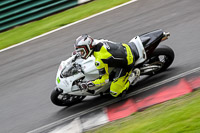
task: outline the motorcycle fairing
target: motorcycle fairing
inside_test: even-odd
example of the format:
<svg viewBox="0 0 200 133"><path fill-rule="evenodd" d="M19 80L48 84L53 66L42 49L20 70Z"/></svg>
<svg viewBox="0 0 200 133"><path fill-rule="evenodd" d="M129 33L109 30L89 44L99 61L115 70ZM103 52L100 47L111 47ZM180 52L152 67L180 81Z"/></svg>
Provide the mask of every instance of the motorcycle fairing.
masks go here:
<svg viewBox="0 0 200 133"><path fill-rule="evenodd" d="M139 56L137 60L136 61L135 66L139 64L144 62L147 58L145 50L141 40L139 36L137 36L135 37L128 42L132 44L130 45L135 45L137 49L137 51L139 55L137 56Z"/></svg>
<svg viewBox="0 0 200 133"><path fill-rule="evenodd" d="M163 37L163 32L160 28L159 30L155 30L141 35L139 36L141 40L141 41L143 44L146 49L150 44L151 44L160 39Z"/></svg>
<svg viewBox="0 0 200 133"><path fill-rule="evenodd" d="M139 36L144 47L147 55L148 56L151 54L161 41L164 35L163 36L163 32L160 28L159 30L155 30L141 35Z"/></svg>

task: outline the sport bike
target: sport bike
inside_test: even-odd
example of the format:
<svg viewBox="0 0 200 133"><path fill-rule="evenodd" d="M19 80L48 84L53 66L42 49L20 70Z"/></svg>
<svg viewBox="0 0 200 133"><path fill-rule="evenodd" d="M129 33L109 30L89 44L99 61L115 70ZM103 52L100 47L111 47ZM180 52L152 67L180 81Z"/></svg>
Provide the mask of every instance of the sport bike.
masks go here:
<svg viewBox="0 0 200 133"><path fill-rule="evenodd" d="M109 78L110 81L102 87L93 88L90 90L85 90L80 87L80 83L84 81L93 80L99 77L99 73L95 66L95 58L92 56L85 60L77 57L77 55L73 55L66 60L61 62L57 72L56 81L56 85L55 89L51 92L51 100L55 105L62 106L66 106L68 107L73 105L79 103L87 96L106 95L109 91L109 87L113 79L112 75L116 74L115 73L114 68L109 68L110 77ZM136 59L135 68L140 68L140 75L153 75L161 72L166 70L172 63L174 59L174 52L169 46L163 45L159 45L161 41L167 40L171 33L164 32L161 30L155 30L135 37L130 40L129 45L135 52L135 61Z"/></svg>

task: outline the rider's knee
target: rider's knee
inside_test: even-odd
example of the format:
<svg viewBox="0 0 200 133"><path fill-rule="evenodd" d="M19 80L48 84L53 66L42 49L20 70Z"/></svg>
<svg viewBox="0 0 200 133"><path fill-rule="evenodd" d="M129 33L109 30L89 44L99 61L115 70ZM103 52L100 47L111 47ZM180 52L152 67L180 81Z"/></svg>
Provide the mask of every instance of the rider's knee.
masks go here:
<svg viewBox="0 0 200 133"><path fill-rule="evenodd" d="M113 82L110 87L110 93L113 97L117 97L118 95L122 93L123 89L123 84L119 84L118 82Z"/></svg>
<svg viewBox="0 0 200 133"><path fill-rule="evenodd" d="M128 89L130 85L129 81L125 81L127 82L112 82L110 88L110 93L113 97L117 97L118 96L124 91Z"/></svg>

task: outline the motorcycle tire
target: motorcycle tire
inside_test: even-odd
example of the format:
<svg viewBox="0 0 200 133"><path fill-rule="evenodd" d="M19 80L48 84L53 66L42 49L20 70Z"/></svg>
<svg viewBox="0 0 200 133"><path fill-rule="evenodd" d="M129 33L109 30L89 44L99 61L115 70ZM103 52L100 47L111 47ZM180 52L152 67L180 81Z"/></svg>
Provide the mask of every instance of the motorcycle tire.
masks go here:
<svg viewBox="0 0 200 133"><path fill-rule="evenodd" d="M160 62L162 64L160 69L158 70L156 70L147 74L148 75L153 75L164 71L171 65L174 60L175 56L174 52L169 46L163 45L159 45L154 51L149 59L151 60L147 63L152 64L153 64L157 62ZM159 58L161 56L163 56L164 60L163 58L164 61L160 61ZM155 59L157 60L154 60Z"/></svg>
<svg viewBox="0 0 200 133"><path fill-rule="evenodd" d="M66 94L62 94L62 92L56 89L54 89L51 94L51 97L50 97L53 104L57 105L58 106L64 106L69 107L76 104L80 103L86 96L78 96ZM63 97L61 96L65 97L63 96L67 97L66 96L69 98L65 99L67 98L63 99L59 98L60 96Z"/></svg>

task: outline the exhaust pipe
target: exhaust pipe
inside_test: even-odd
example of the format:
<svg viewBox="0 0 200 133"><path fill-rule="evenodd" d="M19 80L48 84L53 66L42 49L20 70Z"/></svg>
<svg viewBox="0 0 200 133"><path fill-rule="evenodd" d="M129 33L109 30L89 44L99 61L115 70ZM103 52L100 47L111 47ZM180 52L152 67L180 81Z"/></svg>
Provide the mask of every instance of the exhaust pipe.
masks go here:
<svg viewBox="0 0 200 133"><path fill-rule="evenodd" d="M171 35L170 34L169 32L163 32L163 36L164 35L161 41L163 41L167 39L169 39L167 38Z"/></svg>

